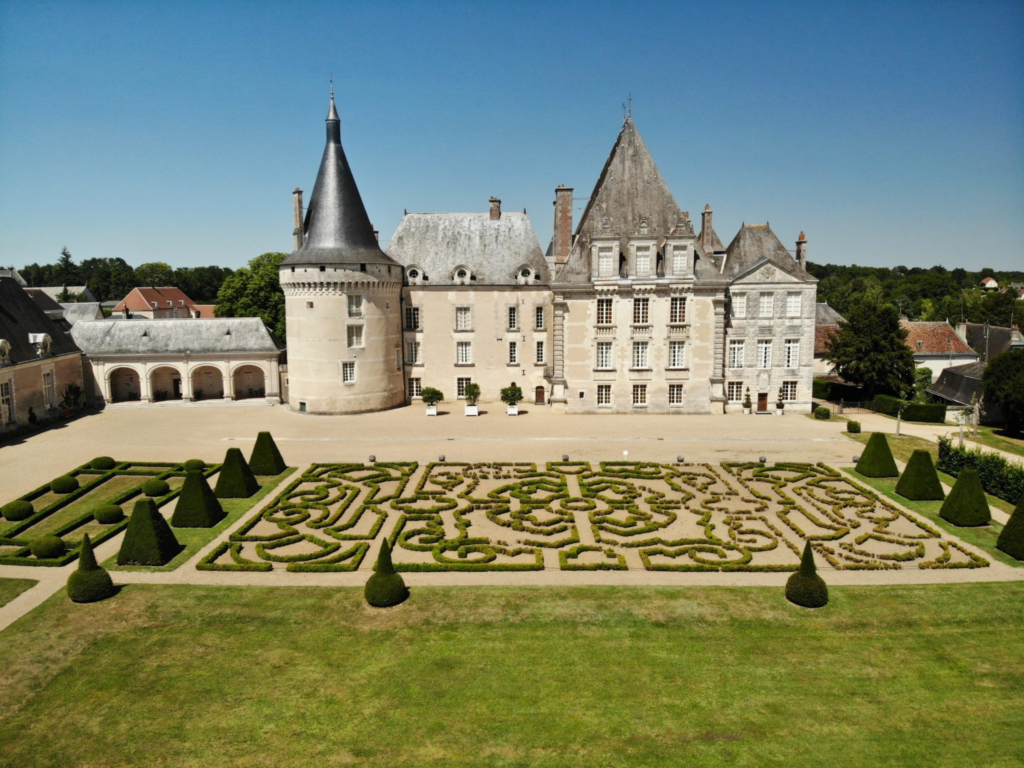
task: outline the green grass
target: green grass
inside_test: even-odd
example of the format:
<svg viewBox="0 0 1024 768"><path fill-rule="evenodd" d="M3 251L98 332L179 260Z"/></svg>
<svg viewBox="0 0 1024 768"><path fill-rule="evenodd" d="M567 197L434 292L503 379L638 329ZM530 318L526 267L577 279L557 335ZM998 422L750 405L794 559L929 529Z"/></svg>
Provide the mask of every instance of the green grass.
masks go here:
<svg viewBox="0 0 1024 768"><path fill-rule="evenodd" d="M74 606L62 592L3 632L5 682L0 704L0 765L193 766L357 764L367 766L961 765L1016 766L1024 762L1021 691L1024 687L1024 583L832 588L830 605L813 612L786 603L782 588L414 588L409 602L384 612L365 606L360 588L295 588L128 585L111 601Z"/></svg>
<svg viewBox="0 0 1024 768"><path fill-rule="evenodd" d="M289 467L282 474L272 477L256 477L261 489L251 497L238 499L221 499L221 504L226 514L225 518L213 528L173 528L174 535L184 548L178 555L164 566L118 566L116 560L116 554L104 561L101 565L111 571L138 571L149 572L172 571L187 561L200 549L211 541L225 529L258 504L286 478L295 471L296 467ZM178 499L174 498L162 512L172 510Z"/></svg>
<svg viewBox="0 0 1024 768"><path fill-rule="evenodd" d="M1003 451L1024 457L1024 440L1008 437L1001 428L995 428L987 426L979 426L979 437L967 437L967 440L975 442L987 447Z"/></svg>
<svg viewBox="0 0 1024 768"><path fill-rule="evenodd" d="M0 578L0 606L5 605L22 593L39 583L34 580L24 579ZM0 647L2 647L2 641L0 641Z"/></svg>

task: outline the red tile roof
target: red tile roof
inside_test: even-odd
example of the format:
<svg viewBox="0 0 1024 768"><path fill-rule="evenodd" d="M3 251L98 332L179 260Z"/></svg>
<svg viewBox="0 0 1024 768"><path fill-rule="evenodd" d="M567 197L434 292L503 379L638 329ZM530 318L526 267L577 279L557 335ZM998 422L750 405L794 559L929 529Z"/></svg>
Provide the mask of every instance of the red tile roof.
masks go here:
<svg viewBox="0 0 1024 768"><path fill-rule="evenodd" d="M818 356L823 355L827 352L826 343L829 337L834 332L839 330L839 325L824 324L815 326L814 356Z"/></svg>
<svg viewBox="0 0 1024 768"><path fill-rule="evenodd" d="M123 312L126 307L130 311L136 312L143 311L151 311L155 309L169 309L173 307L179 308L183 307L193 310L196 305L189 297L176 287L162 287L160 288L136 288L112 310L116 313Z"/></svg>
<svg viewBox="0 0 1024 768"><path fill-rule="evenodd" d="M213 318L215 315L215 309L216 305L200 304L195 304L194 309L199 313L198 316L201 319Z"/></svg>
<svg viewBox="0 0 1024 768"><path fill-rule="evenodd" d="M953 327L948 322L913 322L901 319L901 326L908 331L907 344L914 354L927 354L934 355L954 353L976 354L956 333Z"/></svg>

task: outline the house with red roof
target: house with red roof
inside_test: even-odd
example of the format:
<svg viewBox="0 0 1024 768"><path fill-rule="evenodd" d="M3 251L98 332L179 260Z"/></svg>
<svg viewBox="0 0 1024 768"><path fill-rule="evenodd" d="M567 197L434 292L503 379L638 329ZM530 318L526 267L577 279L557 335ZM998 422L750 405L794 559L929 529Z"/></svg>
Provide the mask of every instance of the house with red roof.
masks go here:
<svg viewBox="0 0 1024 768"><path fill-rule="evenodd" d="M900 325L908 331L907 344L913 353L916 366L928 368L932 371L932 382L936 381L944 369L978 361L979 356L956 332L948 322L914 322L903 318Z"/></svg>
<svg viewBox="0 0 1024 768"><path fill-rule="evenodd" d="M198 305L179 289L174 287L136 287L113 309L113 318L178 319L192 318L207 319L214 317L214 305Z"/></svg>

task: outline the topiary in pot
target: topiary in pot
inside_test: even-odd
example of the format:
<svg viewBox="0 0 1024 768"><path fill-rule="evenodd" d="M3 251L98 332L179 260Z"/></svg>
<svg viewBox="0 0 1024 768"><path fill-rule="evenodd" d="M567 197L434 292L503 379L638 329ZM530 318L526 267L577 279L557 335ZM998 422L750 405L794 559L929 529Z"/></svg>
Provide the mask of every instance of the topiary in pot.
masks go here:
<svg viewBox="0 0 1024 768"><path fill-rule="evenodd" d="M227 452L219 473L215 489L215 493L218 498L247 498L258 492L259 484L241 452L239 448L230 448Z"/></svg>
<svg viewBox="0 0 1024 768"><path fill-rule="evenodd" d="M25 520L35 512L33 505L27 501L19 499L8 503L2 507L2 515L7 520L13 522Z"/></svg>
<svg viewBox="0 0 1024 768"><path fill-rule="evenodd" d="M873 478L886 477L896 477L900 474L888 444L885 433L872 433L861 457L856 466L856 471L864 476Z"/></svg>
<svg viewBox="0 0 1024 768"><path fill-rule="evenodd" d="M935 469L930 453L924 450L915 450L896 486L896 493L910 500L943 500L945 495Z"/></svg>
<svg viewBox="0 0 1024 768"><path fill-rule="evenodd" d="M79 489L79 482L76 478L69 475L64 475L53 480L50 485L50 490L57 494L67 494Z"/></svg>
<svg viewBox="0 0 1024 768"><path fill-rule="evenodd" d="M161 566L172 560L180 552L181 547L173 532L150 498L143 498L136 501L117 559L118 565Z"/></svg>
<svg viewBox="0 0 1024 768"><path fill-rule="evenodd" d="M195 459L191 459L184 462L183 467L185 471L199 470L201 471L205 469L206 465L203 460Z"/></svg>
<svg viewBox="0 0 1024 768"><path fill-rule="evenodd" d="M90 463L90 467L94 469L103 470L108 470L112 469L117 465L113 457L103 456L93 459Z"/></svg>
<svg viewBox="0 0 1024 768"><path fill-rule="evenodd" d="M1018 560L1024 560L1024 496L1022 496L997 540L997 548Z"/></svg>
<svg viewBox="0 0 1024 768"><path fill-rule="evenodd" d="M161 497L168 494L170 490L169 484L165 480L157 478L151 478L143 483L142 488L143 493L147 496L155 498Z"/></svg>
<svg viewBox="0 0 1024 768"><path fill-rule="evenodd" d="M949 495L940 509L940 517L958 527L965 527L986 525L992 520L988 504L976 470L972 469L963 469L958 477Z"/></svg>
<svg viewBox="0 0 1024 768"><path fill-rule="evenodd" d="M372 574L365 585L364 592L365 598L369 605L381 608L395 606L405 601L409 597L409 592L400 574L396 573L393 566L390 547L386 539L382 543L381 549Z"/></svg>
<svg viewBox="0 0 1024 768"><path fill-rule="evenodd" d="M30 545L30 549L33 555L38 559L49 559L58 558L64 555L67 549L64 541L59 537L53 534L49 534L40 537L32 541Z"/></svg>
<svg viewBox="0 0 1024 768"><path fill-rule="evenodd" d="M259 433L253 450L249 460L249 466L253 474L263 476L275 476L281 474L286 468L286 464L270 433L264 431Z"/></svg>
<svg viewBox="0 0 1024 768"><path fill-rule="evenodd" d="M201 471L188 471L173 514L171 518L171 526L179 528L211 528L226 516L221 505Z"/></svg>
<svg viewBox="0 0 1024 768"><path fill-rule="evenodd" d="M786 597L790 602L803 607L812 608L822 607L828 603L828 588L824 581L816 572L811 544L807 540L803 554L799 570L790 576L787 582L785 591Z"/></svg>
<svg viewBox="0 0 1024 768"><path fill-rule="evenodd" d="M102 600L115 594L116 590L108 572L97 564L89 536L85 533L80 550L78 568L68 577L67 590L70 599L77 603L88 603Z"/></svg>
<svg viewBox="0 0 1024 768"><path fill-rule="evenodd" d="M108 525L120 522L124 519L124 512L120 506L112 504L107 504L99 507L94 510L94 519L101 524Z"/></svg>

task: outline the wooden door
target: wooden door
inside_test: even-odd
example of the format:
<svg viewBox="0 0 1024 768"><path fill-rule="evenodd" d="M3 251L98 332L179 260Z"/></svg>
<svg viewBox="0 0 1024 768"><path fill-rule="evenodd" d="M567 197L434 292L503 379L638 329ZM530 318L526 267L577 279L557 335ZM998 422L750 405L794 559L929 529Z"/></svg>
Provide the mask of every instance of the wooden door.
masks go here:
<svg viewBox="0 0 1024 768"><path fill-rule="evenodd" d="M768 393L758 393L757 408L757 412L764 412L768 410Z"/></svg>
<svg viewBox="0 0 1024 768"><path fill-rule="evenodd" d="M545 405L545 388L542 386L537 386L535 389L535 405Z"/></svg>

